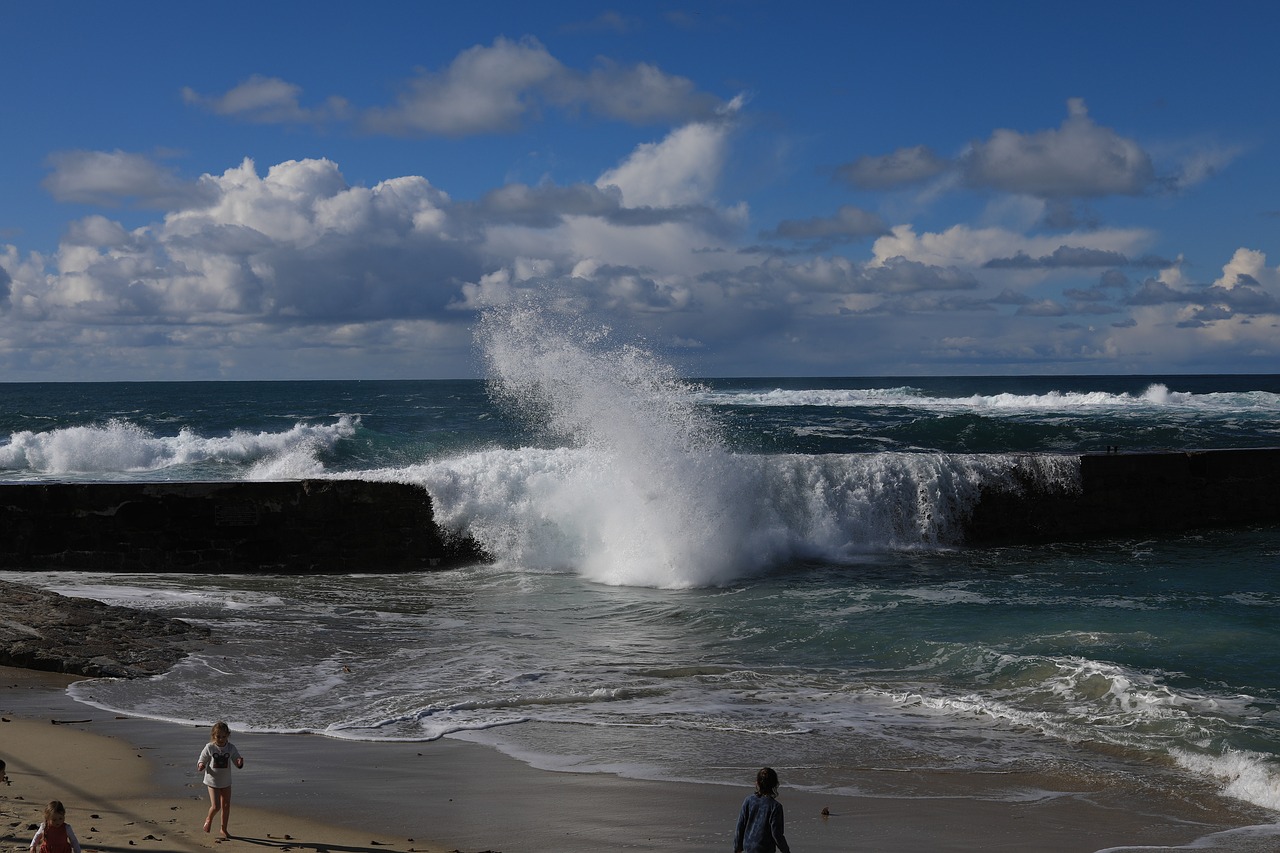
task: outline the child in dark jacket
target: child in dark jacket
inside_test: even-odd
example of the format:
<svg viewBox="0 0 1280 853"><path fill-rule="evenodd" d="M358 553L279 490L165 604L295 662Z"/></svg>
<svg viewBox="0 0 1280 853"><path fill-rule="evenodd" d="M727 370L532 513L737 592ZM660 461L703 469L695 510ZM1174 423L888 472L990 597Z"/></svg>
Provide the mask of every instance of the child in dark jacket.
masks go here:
<svg viewBox="0 0 1280 853"><path fill-rule="evenodd" d="M734 840L734 853L791 853L784 835L783 807L776 799L779 782L777 774L772 768L764 767L757 774L755 792L744 800L736 828Z"/></svg>

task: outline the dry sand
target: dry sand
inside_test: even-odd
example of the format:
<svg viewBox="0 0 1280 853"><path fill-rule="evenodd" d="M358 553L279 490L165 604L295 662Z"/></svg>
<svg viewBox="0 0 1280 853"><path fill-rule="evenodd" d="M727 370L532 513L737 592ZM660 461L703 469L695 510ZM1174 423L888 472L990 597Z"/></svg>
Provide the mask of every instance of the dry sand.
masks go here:
<svg viewBox="0 0 1280 853"><path fill-rule="evenodd" d="M748 787L638 781L603 775L541 772L483 746L450 739L426 743L354 743L307 735L231 735L247 762L234 776L230 841L201 831L209 800L194 763L209 730L122 717L70 701L62 692L68 677L0 667L0 757L7 761L11 786L0 788L0 853L26 849L47 800L60 799L86 853L93 851L172 853L176 851L269 849L342 853L444 853L643 850L730 851L733 820ZM1220 809L1108 791L1085 791L1008 803L945 794L931 800L832 796L783 788L788 837L796 853L823 851L1083 853L1143 845L1143 849L1170 849L1226 828L1258 821L1258 813L1225 805ZM1228 844L1209 849L1246 849Z"/></svg>

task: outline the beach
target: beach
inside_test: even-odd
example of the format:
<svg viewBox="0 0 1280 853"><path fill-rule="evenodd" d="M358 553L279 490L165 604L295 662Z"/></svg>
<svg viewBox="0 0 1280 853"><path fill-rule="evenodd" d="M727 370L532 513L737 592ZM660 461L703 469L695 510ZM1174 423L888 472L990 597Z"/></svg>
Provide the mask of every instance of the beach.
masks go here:
<svg viewBox="0 0 1280 853"><path fill-rule="evenodd" d="M802 851L1092 853L1134 850L1271 851L1277 850L1280 558L1273 525L1169 532L1037 545L967 548L952 540L977 496L1031 458L1049 486L1070 484L1080 455L1125 435L1123 453L1158 453L1172 438L1206 447L1273 447L1280 379L1251 377L1011 379L717 381L653 393L627 376L579 389L575 377L613 377L611 360L585 354L532 384L556 390L578 433L536 439L476 382L194 383L64 386L9 386L9 479L16 482L120 481L245 482L299 476L413 484L429 495L435 521L480 543L493 560L440 571L392 572L377 559L343 559L323 573L122 572L17 566L0 580L83 600L73 618L36 621L33 607L0 590L11 665L73 670L81 677L0 669L0 749L14 784L0 789L6 850L25 849L44 801L62 799L87 851L262 846L303 850L480 851L728 850L739 806L762 763L778 769L792 849ZM235 775L231 842L201 831L208 797L194 764L213 721L223 718L248 764ZM271 541L268 520L241 511L226 528ZM146 623L172 658L148 651ZM107 620L101 608L122 608L132 622Z"/></svg>
<svg viewBox="0 0 1280 853"><path fill-rule="evenodd" d="M749 787L629 780L603 774L561 773L533 769L486 747L450 738L425 743L353 742L308 735L232 734L247 763L235 776L230 841L201 831L208 800L194 762L208 730L111 714L70 701L62 692L71 677L0 667L0 748L12 784L0 791L4 850L25 849L48 799L61 799L85 851L128 850L182 851L231 848L384 853L647 850L730 850L737 808ZM1041 851L1045 853L1092 853L1099 850L1172 849L1249 822L1248 809L1231 807L1190 813L1186 803L1103 789L1049 794L1019 802L991 802L971 797L982 779L953 780L950 795L940 785L937 798L840 797L785 788L780 796L786 810L788 839L795 851ZM1210 840L1207 849L1251 850L1247 833Z"/></svg>

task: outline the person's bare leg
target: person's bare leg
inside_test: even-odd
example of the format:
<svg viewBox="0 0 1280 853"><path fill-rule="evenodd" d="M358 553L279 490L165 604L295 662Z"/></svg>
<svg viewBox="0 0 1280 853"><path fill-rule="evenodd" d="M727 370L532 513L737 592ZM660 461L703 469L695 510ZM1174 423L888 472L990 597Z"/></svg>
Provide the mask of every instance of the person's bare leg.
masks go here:
<svg viewBox="0 0 1280 853"><path fill-rule="evenodd" d="M229 815L231 808L231 786L219 790L222 814L221 821L221 836L224 838L230 838L228 830Z"/></svg>
<svg viewBox="0 0 1280 853"><path fill-rule="evenodd" d="M210 802L210 806L205 822L204 820L203 828L206 833L210 831L213 819L218 812L220 804L219 799L218 790L212 787L208 787Z"/></svg>

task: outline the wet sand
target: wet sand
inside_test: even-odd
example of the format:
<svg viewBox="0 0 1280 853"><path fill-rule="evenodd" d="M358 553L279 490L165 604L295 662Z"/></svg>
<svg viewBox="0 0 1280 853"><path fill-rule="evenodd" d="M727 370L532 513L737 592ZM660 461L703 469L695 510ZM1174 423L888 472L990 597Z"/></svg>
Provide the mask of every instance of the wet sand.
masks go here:
<svg viewBox="0 0 1280 853"><path fill-rule="evenodd" d="M8 763L9 787L0 786L0 851L26 849L47 800L61 799L85 851L169 851L274 849L336 853L413 853L648 850L681 851L730 850L737 809L750 787L628 780L600 774L557 773L534 769L487 747L448 738L428 743L374 743L342 741L316 736L233 733L232 738L246 759L246 768L234 772L230 841L201 831L209 800L195 765L209 729L127 718L71 701L62 693L69 677L0 667L0 757ZM1137 849L1177 849L1218 832L1266 820L1258 811L1225 802L1208 808L1141 792L1096 790L1048 793L1016 803L976 799L982 780L966 780L969 796L941 788L932 799L827 795L785 788L786 767L781 767L788 839L796 853L825 851L1083 853ZM1280 839L1253 831L1216 836L1198 850L1280 850Z"/></svg>

